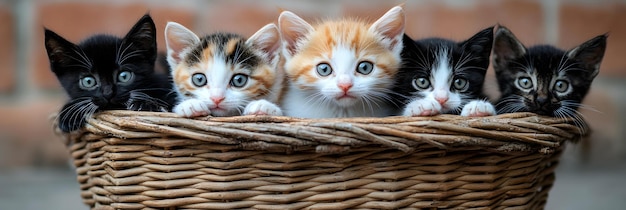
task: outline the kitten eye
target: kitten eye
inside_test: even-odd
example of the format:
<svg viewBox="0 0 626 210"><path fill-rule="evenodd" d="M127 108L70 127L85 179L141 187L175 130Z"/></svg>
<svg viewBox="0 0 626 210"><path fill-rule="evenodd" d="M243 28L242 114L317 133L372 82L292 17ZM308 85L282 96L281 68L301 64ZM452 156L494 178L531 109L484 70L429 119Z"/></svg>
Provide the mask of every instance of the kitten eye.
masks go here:
<svg viewBox="0 0 626 210"><path fill-rule="evenodd" d="M327 76L331 74L332 72L332 68L329 64L325 63L322 63L318 64L316 68L317 68L317 73L321 76Z"/></svg>
<svg viewBox="0 0 626 210"><path fill-rule="evenodd" d="M419 78L413 79L413 87L416 89L428 89L426 88L430 87L430 83L428 79L421 77Z"/></svg>
<svg viewBox="0 0 626 210"><path fill-rule="evenodd" d="M466 88L468 84L467 80L462 78L458 78L454 80L453 85L456 90L462 90Z"/></svg>
<svg viewBox="0 0 626 210"><path fill-rule="evenodd" d="M235 87L242 87L246 84L248 80L248 76L243 74L237 74L233 76L231 80L231 85Z"/></svg>
<svg viewBox="0 0 626 210"><path fill-rule="evenodd" d="M195 86L200 87L201 87L207 84L207 79L205 75L201 73L196 73L192 75L192 82Z"/></svg>
<svg viewBox="0 0 626 210"><path fill-rule="evenodd" d="M358 64L356 71L361 74L366 75L370 74L373 70L373 65L372 63L367 61L363 61Z"/></svg>
<svg viewBox="0 0 626 210"><path fill-rule="evenodd" d="M79 83L81 88L91 90L89 89L93 89L97 84L97 83L96 79L92 76L85 76L87 77L83 77L80 81L80 83Z"/></svg>
<svg viewBox="0 0 626 210"><path fill-rule="evenodd" d="M520 87L524 89L528 89L532 88L533 85L531 79L527 77L521 77L523 78L519 78L517 82Z"/></svg>
<svg viewBox="0 0 626 210"><path fill-rule="evenodd" d="M118 79L117 77L118 82L122 83L126 83L131 81L133 78L134 74L131 72L127 71L123 71L118 74Z"/></svg>
<svg viewBox="0 0 626 210"><path fill-rule="evenodd" d="M554 86L554 89L558 92L562 93L567 91L569 88L569 83L566 81L562 80L557 80Z"/></svg>

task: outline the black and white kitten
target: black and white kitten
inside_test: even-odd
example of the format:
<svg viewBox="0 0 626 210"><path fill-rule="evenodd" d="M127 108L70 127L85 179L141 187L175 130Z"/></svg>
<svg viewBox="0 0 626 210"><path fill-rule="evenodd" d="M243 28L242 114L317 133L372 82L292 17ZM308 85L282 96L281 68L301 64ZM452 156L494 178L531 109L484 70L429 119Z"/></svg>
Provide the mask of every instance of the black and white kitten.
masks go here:
<svg viewBox="0 0 626 210"><path fill-rule="evenodd" d="M432 38L413 41L409 36L405 35L403 41L404 46L402 54L403 64L397 76L394 92L398 94L397 98L400 104L406 104L401 114L405 116L428 116L440 114L460 114L464 116L484 116L495 115L495 109L492 104L487 101L483 91L483 84L486 72L489 65L493 39L493 26L479 32L467 40L460 42L438 38Z"/></svg>
<svg viewBox="0 0 626 210"><path fill-rule="evenodd" d="M155 74L154 69L157 52L155 23L147 13L135 25L125 37L121 38L109 35L95 35L86 39L77 45L70 42L50 30L45 29L45 45L52 70L70 98L61 110L58 116L60 130L67 132L76 130L83 126L86 118L96 112L103 110L123 109L147 111L166 111L171 110L175 95L172 91L171 81L166 74Z"/></svg>
<svg viewBox="0 0 626 210"><path fill-rule="evenodd" d="M572 117L583 123L582 119L577 110L588 91L594 78L598 74L600 65L605 51L607 35L600 35L570 50L566 51L547 45L540 45L527 48L505 27L499 26L495 36L494 45L493 64L501 93L502 94L496 105L498 113L525 112L530 112L553 117Z"/></svg>

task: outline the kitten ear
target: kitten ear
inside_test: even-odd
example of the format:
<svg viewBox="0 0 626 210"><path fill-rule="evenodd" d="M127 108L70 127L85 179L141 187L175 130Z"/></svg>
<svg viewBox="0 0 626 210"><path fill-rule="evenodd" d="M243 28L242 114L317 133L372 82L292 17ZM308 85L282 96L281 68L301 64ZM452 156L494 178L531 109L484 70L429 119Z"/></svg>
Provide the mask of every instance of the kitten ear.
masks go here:
<svg viewBox="0 0 626 210"><path fill-rule="evenodd" d="M55 68L55 66L65 64L72 61L71 57L77 52L81 51L76 45L68 41L54 32L48 29L44 28L45 40L45 46L46 50L50 63L52 67L52 71L56 71L64 68Z"/></svg>
<svg viewBox="0 0 626 210"><path fill-rule="evenodd" d="M182 25L175 22L168 22L165 29L165 38L167 49L167 60L170 66L170 67L174 68L181 62L184 57L189 51L190 47L200 42L199 37L194 33Z"/></svg>
<svg viewBox="0 0 626 210"><path fill-rule="evenodd" d="M502 69L496 67L502 67L506 65L508 61L525 55L527 51L525 47L506 27L499 25L495 35L493 47L493 64L496 70Z"/></svg>
<svg viewBox="0 0 626 210"><path fill-rule="evenodd" d="M280 15L278 19L278 25L280 32L281 38L285 44L285 48L289 55L293 55L297 51L297 47L298 41L302 39L311 32L315 30L311 25L301 18L295 14L289 11L283 11Z"/></svg>
<svg viewBox="0 0 626 210"><path fill-rule="evenodd" d="M396 6L391 9L375 22L372 25L369 29L372 32L376 34L382 35L383 39L383 43L387 45L389 49L396 53L400 53L402 49L402 40L405 29L405 14L403 8L399 6Z"/></svg>
<svg viewBox="0 0 626 210"><path fill-rule="evenodd" d="M152 19L149 14L145 14L132 28L124 38L123 41L123 45L126 43L131 43L138 48L146 51L141 51L146 54L148 58L154 62L156 58L157 45L156 40L156 27Z"/></svg>
<svg viewBox="0 0 626 210"><path fill-rule="evenodd" d="M276 25L272 23L263 27L249 38L247 39L246 44L262 51L265 56L273 65L275 60L278 56L279 50L281 46L281 41L280 34Z"/></svg>
<svg viewBox="0 0 626 210"><path fill-rule="evenodd" d="M595 78L599 72L600 65L604 55L606 47L606 42L608 35L604 34L587 41L580 45L572 49L567 52L567 56L571 59L575 60L581 63L587 69L592 71L589 79Z"/></svg>
<svg viewBox="0 0 626 210"><path fill-rule="evenodd" d="M459 44L466 50L473 53L477 56L479 56L488 60L491 53L494 38L493 31L493 26L488 28L484 29L479 32L467 40Z"/></svg>

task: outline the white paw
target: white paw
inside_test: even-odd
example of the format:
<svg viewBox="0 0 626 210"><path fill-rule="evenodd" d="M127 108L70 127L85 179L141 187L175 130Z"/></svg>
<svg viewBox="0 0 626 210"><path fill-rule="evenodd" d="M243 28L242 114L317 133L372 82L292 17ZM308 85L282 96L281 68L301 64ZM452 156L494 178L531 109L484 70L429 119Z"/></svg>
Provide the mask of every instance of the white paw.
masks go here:
<svg viewBox="0 0 626 210"><path fill-rule="evenodd" d="M188 99L183 101L177 105L173 108L173 112L179 115L190 118L193 117L203 116L207 116L211 114L208 104L198 99Z"/></svg>
<svg viewBox="0 0 626 210"><path fill-rule="evenodd" d="M243 114L244 115L262 115L281 116L282 114L282 110L277 105L266 100L262 99L263 100L258 100L250 102L245 108Z"/></svg>
<svg viewBox="0 0 626 210"><path fill-rule="evenodd" d="M496 111L494 106L490 103L482 100L475 100L466 104L463 108L461 112L461 116L472 117L479 117L496 115Z"/></svg>
<svg viewBox="0 0 626 210"><path fill-rule="evenodd" d="M420 100L415 100L408 104L407 105L404 110L403 115L404 116L431 116L440 114L442 108L440 104L436 101L427 99L418 99Z"/></svg>

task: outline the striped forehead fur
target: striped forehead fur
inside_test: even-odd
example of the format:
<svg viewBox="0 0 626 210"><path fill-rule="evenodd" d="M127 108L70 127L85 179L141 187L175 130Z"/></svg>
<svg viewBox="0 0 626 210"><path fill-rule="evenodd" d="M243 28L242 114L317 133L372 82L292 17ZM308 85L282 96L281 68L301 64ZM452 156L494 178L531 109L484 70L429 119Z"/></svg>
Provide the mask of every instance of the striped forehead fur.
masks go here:
<svg viewBox="0 0 626 210"><path fill-rule="evenodd" d="M359 19L353 18L347 18L340 20L329 20L318 23L313 26L314 30L305 38L300 41L299 46L309 41L313 38L323 38L326 40L317 40L321 42L313 42L316 44L325 44L322 46L315 46L318 47L332 47L341 44L357 52L358 52L364 49L375 50L372 54L381 53L386 50L378 45L376 37L369 30L370 24Z"/></svg>
<svg viewBox="0 0 626 210"><path fill-rule="evenodd" d="M226 59L226 63L233 64L239 64L242 68L249 69L254 69L263 62L262 59L254 49L246 45L245 38L237 34L227 33L217 33L209 35L200 38L200 43L193 48L186 58L185 61L188 66L191 66L200 62L205 50L211 50L210 55L217 56L222 56Z"/></svg>

